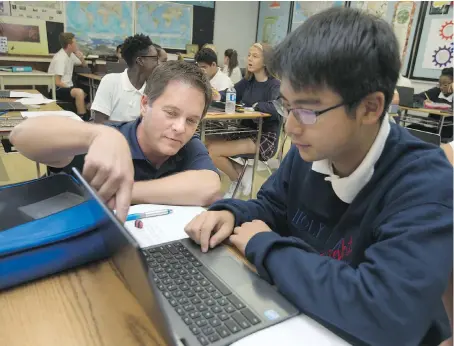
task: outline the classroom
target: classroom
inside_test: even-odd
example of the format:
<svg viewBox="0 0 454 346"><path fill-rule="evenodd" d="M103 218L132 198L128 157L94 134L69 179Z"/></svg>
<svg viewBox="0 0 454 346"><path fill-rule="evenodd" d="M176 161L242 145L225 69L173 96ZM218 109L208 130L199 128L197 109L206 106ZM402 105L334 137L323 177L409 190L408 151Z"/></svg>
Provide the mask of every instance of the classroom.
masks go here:
<svg viewBox="0 0 454 346"><path fill-rule="evenodd" d="M120 345L218 346L287 345L453 345L453 181L454 149L453 126L453 2L441 1L182 1L0 1L0 345Z"/></svg>

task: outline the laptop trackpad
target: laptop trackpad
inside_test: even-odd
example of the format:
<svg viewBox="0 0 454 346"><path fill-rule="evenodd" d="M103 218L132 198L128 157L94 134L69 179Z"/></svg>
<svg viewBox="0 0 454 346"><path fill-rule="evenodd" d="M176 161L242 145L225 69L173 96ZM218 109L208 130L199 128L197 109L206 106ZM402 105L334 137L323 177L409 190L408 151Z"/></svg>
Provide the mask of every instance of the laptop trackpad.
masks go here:
<svg viewBox="0 0 454 346"><path fill-rule="evenodd" d="M222 256L217 258L210 264L210 268L221 278L229 285L235 287L242 285L246 283L253 284L253 282L260 279L243 264L238 263L237 261L232 258Z"/></svg>

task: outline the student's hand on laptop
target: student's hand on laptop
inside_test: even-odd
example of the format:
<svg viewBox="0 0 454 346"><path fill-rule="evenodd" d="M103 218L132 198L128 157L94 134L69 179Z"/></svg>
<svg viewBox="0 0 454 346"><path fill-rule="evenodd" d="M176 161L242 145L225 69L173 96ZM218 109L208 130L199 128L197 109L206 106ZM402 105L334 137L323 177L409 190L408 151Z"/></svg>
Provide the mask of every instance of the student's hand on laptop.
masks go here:
<svg viewBox="0 0 454 346"><path fill-rule="evenodd" d="M97 130L92 140L84 162L83 176L87 181L98 193L102 200L108 204L109 208L116 209L117 216L123 223L126 219L131 201L132 190L134 181L134 170L129 146L124 136L118 130L104 126L96 125Z"/></svg>
<svg viewBox="0 0 454 346"><path fill-rule="evenodd" d="M228 211L208 211L202 213L194 218L185 228L185 232L197 243L201 245L201 252L207 252L209 248L213 248L219 244L231 235L233 231L235 220L234 215Z"/></svg>
<svg viewBox="0 0 454 346"><path fill-rule="evenodd" d="M235 227L233 233L229 239L232 244L245 256L245 250L248 243L252 237L259 233L266 232L271 232L271 230L267 224L260 220L254 220L251 222L247 222L238 227Z"/></svg>

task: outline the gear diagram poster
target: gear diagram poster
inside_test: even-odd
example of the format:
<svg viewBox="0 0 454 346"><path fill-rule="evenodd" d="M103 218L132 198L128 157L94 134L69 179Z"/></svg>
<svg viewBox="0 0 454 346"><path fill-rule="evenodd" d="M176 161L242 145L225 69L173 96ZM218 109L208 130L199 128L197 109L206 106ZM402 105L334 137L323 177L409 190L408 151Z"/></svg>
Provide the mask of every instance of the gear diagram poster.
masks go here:
<svg viewBox="0 0 454 346"><path fill-rule="evenodd" d="M441 69L452 66L453 60L453 21L448 19L432 19L430 25L428 38L430 37L426 44L426 46L423 63L423 68L432 69Z"/></svg>

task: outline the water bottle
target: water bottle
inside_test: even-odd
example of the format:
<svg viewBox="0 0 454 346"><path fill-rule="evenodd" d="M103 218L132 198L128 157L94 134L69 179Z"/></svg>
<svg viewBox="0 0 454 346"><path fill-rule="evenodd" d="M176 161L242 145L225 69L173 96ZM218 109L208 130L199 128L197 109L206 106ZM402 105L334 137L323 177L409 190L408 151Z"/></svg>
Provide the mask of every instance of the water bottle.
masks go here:
<svg viewBox="0 0 454 346"><path fill-rule="evenodd" d="M236 97L236 91L234 87L232 86L227 90L226 94L225 113L228 114L233 114L235 113Z"/></svg>

